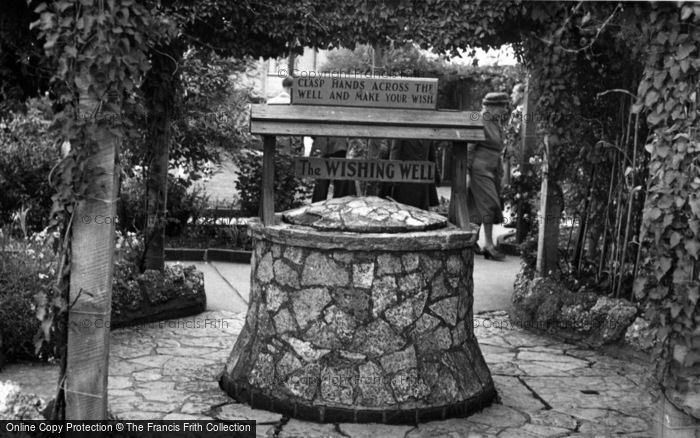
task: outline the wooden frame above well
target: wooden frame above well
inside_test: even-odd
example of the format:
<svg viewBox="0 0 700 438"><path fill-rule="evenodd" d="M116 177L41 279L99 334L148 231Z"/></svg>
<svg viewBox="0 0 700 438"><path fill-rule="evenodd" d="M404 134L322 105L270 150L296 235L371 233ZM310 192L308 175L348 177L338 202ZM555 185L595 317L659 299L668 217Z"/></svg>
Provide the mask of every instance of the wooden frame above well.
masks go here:
<svg viewBox="0 0 700 438"><path fill-rule="evenodd" d="M454 145L453 176L449 220L463 229L470 229L467 201L466 173L467 169L467 143L483 141L485 137L480 113L468 111L374 108L351 107L254 104L251 109L250 133L262 135L264 144L261 218L264 225L274 225L274 157L276 146L276 136L317 136L430 140L439 141L452 141Z"/></svg>

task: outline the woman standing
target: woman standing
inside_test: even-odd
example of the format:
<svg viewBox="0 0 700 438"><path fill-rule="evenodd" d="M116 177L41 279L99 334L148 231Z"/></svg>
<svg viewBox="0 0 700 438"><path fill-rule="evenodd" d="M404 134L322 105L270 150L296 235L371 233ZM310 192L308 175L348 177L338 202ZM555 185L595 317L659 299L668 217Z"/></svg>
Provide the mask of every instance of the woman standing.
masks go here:
<svg viewBox="0 0 700 438"><path fill-rule="evenodd" d="M502 207L500 198L502 166L501 157L504 145L501 125L503 117L507 116L509 99L507 93L488 93L483 100L481 115L484 127L485 138L483 142L469 144L467 169L468 173L468 186L467 203L470 214L470 221L478 225L484 224L485 238L486 242L483 252L486 259L502 260L506 257L497 250L493 242L493 224L503 223Z"/></svg>

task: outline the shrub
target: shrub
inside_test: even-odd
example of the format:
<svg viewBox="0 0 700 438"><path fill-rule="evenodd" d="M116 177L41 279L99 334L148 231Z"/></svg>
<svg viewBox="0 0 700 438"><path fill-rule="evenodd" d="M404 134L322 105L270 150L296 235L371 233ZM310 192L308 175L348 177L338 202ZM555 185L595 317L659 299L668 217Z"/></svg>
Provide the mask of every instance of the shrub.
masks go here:
<svg viewBox="0 0 700 438"><path fill-rule="evenodd" d="M275 155L275 182L274 186L275 200L274 211L283 211L299 206L309 197L311 190L311 184L294 176L294 164L292 156L279 153ZM240 194L241 202L241 209L250 216L255 216L259 214L262 184L262 155L259 151L251 150L243 150L237 158L237 163L239 167L239 173L236 186Z"/></svg>
<svg viewBox="0 0 700 438"><path fill-rule="evenodd" d="M532 279L534 277L536 270L537 251L538 241L537 239L538 235L538 228L535 226L526 237L520 245L521 263L523 269L523 273L528 279Z"/></svg>
<svg viewBox="0 0 700 438"><path fill-rule="evenodd" d="M53 340L49 343L44 342L38 349L35 345L36 335L41 328L36 313L38 293L43 291L49 299L54 299L52 285L55 279L55 255L53 248L58 238L57 234L44 231L24 240L11 240L7 237L9 226L0 234L0 341L0 358L9 363L27 360L52 360L51 352L56 350ZM199 313L206 308L206 300L204 289L203 274L192 266L168 265L163 273L150 270L139 274L137 260L143 249L142 240L134 233L123 234L118 232L117 236L112 299L112 327L124 326L136 322L161 320Z"/></svg>
<svg viewBox="0 0 700 438"><path fill-rule="evenodd" d="M225 225L211 224L196 224L187 227L181 235L175 238L168 239L167 246L171 248L220 248L233 249L237 248L249 250L252 248L252 242L250 237L247 233L247 226L232 224Z"/></svg>
<svg viewBox="0 0 700 438"><path fill-rule="evenodd" d="M112 301L111 327L113 328L145 322L162 320L200 313L206 308L203 274L193 266L167 265L163 271L147 270L142 273L138 271L138 259L143 250L143 240L133 233L125 235L119 233L117 243L118 251L114 274Z"/></svg>
<svg viewBox="0 0 700 438"><path fill-rule="evenodd" d="M165 232L167 236L176 236L181 234L189 222L194 222L199 218L206 207L208 198L203 189L199 186L192 187L192 182L186 179L168 175L167 214L167 222ZM132 177L124 176L121 183L119 201L117 209L120 232L135 232L144 230L146 218L146 206L145 185L142 175L138 174Z"/></svg>
<svg viewBox="0 0 700 438"><path fill-rule="evenodd" d="M0 405L0 420L45 420L42 411L44 405L44 401L33 394L29 394L23 391L21 387L10 380L4 382L0 380L0 394L2 402ZM20 433L18 436L34 436L32 435Z"/></svg>
<svg viewBox="0 0 700 438"><path fill-rule="evenodd" d="M21 210L26 210L26 222L28 231L39 231L48 224L52 201L51 197L54 191L49 182L49 174L60 158L59 150L56 146L54 136L48 132L51 118L46 102L35 99L29 101L27 113L12 113L9 119L0 120L0 189L0 223L9 223L14 215Z"/></svg>
<svg viewBox="0 0 700 438"><path fill-rule="evenodd" d="M50 297L51 291L51 284L55 274L54 256L51 247L57 236L44 232L35 234L32 239L10 240L8 236L10 227L6 226L2 232L0 250L0 334L2 354L7 362L37 359L47 360L51 358L49 352L54 350L44 343L39 350L35 348L34 339L39 327L39 321L36 316L35 295L44 290Z"/></svg>
<svg viewBox="0 0 700 438"><path fill-rule="evenodd" d="M180 235L190 221L194 223L202 214L206 208L208 203L208 197L201 186L197 185L192 188L190 181L184 179L172 177L173 183L169 184L168 193L168 202L167 206L168 216L165 233L169 236L173 236Z"/></svg>

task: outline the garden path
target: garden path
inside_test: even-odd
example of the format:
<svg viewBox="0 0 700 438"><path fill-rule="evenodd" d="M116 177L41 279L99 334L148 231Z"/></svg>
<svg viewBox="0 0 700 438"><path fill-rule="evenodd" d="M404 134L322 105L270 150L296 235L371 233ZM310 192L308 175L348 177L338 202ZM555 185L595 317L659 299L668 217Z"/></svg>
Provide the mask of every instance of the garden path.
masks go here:
<svg viewBox="0 0 700 438"><path fill-rule="evenodd" d="M112 331L110 366L110 410L120 418L167 419L249 419L258 421L258 436L267 437L457 437L496 436L500 437L557 436L650 436L653 418L651 393L644 388L648 373L644 365L610 358L592 351L531 334L510 325L507 315L501 311L476 315L475 332L500 394L500 402L468 418L432 422L417 426L401 426L342 424L320 424L286 419L279 414L253 409L232 400L218 388L217 378L244 322L244 313L216 311L201 314L195 317Z"/></svg>
<svg viewBox="0 0 700 438"><path fill-rule="evenodd" d="M321 424L285 419L282 415L250 408L234 401L218 388L217 378L242 327L247 306L250 265L215 262L194 264L204 272L208 304L207 312L191 317L116 330L111 333L109 393L111 411L118 417L127 419L252 419L258 421L258 437L469 437L492 436L504 437L553 436L650 436L653 423L652 395L647 389L648 365L614 359L589 350L533 334L511 325L504 310L509 306L513 281L519 265L518 257L508 257L507 262L492 262L476 256L474 273L475 291L475 333L495 381L501 401L469 418L432 422L417 426L401 426L342 424ZM33 392L45 399L52 398L58 371L54 365L8 365L0 378L16 381L28 392Z"/></svg>
<svg viewBox="0 0 700 438"><path fill-rule="evenodd" d="M392 426L372 424L319 424L284 418L279 414L250 408L231 399L218 388L217 378L242 327L245 314L226 311L208 311L196 316L116 330L111 333L109 392L110 409L117 417L125 419L249 419L258 421L257 435L261 437L413 437L455 437L612 436L652 436L653 417L652 395L647 389L648 365L614 359L589 350L533 334L512 326L503 310L475 315L474 330L499 392L500 402L468 418L431 422L415 426ZM14 365L2 376L16 381L28 390L48 399L56 379L56 367Z"/></svg>

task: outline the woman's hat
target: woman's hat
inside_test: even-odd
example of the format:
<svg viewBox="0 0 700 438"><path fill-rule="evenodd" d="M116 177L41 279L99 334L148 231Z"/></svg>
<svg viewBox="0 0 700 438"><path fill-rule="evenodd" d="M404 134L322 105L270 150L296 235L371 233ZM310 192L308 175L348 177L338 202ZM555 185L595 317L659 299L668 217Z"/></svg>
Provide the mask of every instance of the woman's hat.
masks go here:
<svg viewBox="0 0 700 438"><path fill-rule="evenodd" d="M501 92L491 92L486 94L482 101L482 105L488 105L493 106L502 105L504 106L509 104L510 100L509 96L505 93Z"/></svg>

